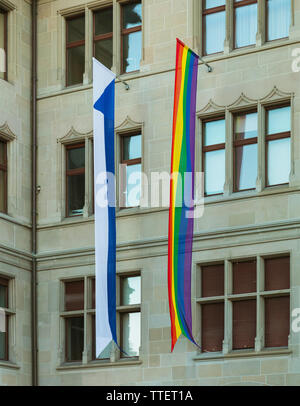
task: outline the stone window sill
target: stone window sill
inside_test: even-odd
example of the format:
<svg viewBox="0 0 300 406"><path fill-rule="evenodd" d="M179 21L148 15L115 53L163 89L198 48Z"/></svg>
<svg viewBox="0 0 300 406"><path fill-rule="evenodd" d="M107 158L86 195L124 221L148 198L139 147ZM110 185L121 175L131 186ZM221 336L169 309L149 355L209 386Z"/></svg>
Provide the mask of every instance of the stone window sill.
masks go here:
<svg viewBox="0 0 300 406"><path fill-rule="evenodd" d="M5 368L20 369L20 366L10 361L6 361L0 360L0 368Z"/></svg>
<svg viewBox="0 0 300 406"><path fill-rule="evenodd" d="M273 356L288 355L292 353L292 350L291 350L287 348L284 348L280 349L274 349L257 351L234 351L227 354L219 353L214 353L200 354L193 358L194 361L203 361L218 360L222 360L240 358L256 357L267 356Z"/></svg>
<svg viewBox="0 0 300 406"><path fill-rule="evenodd" d="M121 360L114 362L91 361L90 362L86 364L78 363L66 363L61 365L56 368L57 371L61 370L80 369L97 368L101 368L106 367L104 368L113 367L127 366L141 365L142 361L137 359L133 360L129 360L125 359L127 360Z"/></svg>

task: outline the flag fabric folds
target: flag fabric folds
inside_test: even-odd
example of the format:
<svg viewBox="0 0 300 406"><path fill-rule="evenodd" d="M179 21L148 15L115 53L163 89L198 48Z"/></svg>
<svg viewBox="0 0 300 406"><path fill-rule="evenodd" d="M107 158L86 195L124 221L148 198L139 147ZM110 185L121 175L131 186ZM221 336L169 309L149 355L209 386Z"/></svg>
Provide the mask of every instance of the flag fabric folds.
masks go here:
<svg viewBox="0 0 300 406"><path fill-rule="evenodd" d="M95 195L95 248L96 270L96 357L98 357L113 340L117 343L116 326L116 230L115 207L115 187L114 176L115 172L114 163L114 119L115 97L115 75L93 57L93 100L94 108L93 112L94 130L94 171L95 187L94 191Z"/></svg>
<svg viewBox="0 0 300 406"><path fill-rule="evenodd" d="M191 287L191 275L193 228L194 222L193 218L194 184L195 131L196 96L197 88L198 56L177 38L175 81L172 142L169 221L168 260L168 285L171 326L172 352L178 337L182 334L197 345L194 340L192 333Z"/></svg>

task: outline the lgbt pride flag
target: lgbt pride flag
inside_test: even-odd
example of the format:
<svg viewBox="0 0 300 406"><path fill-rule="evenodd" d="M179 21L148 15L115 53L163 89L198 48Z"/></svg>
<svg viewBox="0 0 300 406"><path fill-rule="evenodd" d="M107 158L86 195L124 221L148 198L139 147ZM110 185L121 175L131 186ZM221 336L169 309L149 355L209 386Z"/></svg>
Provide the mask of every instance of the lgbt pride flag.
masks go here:
<svg viewBox="0 0 300 406"><path fill-rule="evenodd" d="M169 304L171 323L172 352L178 337L182 334L194 343L192 332L191 289L191 267L193 234L194 168L195 146L195 124L198 57L194 52L177 39L175 82L172 143L169 221L168 266L168 280Z"/></svg>

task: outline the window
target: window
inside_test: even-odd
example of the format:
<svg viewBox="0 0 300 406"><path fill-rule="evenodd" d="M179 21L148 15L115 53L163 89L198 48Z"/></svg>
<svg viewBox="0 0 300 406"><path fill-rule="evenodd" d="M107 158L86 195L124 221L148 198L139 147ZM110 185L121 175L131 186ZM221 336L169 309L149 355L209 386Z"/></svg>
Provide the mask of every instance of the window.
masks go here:
<svg viewBox="0 0 300 406"><path fill-rule="evenodd" d="M122 73L126 73L140 70L140 66L142 47L142 5L140 1L122 5L121 14L121 66L122 64L121 71Z"/></svg>
<svg viewBox="0 0 300 406"><path fill-rule="evenodd" d="M8 319L9 315L5 312L5 331L0 331L0 360L5 360L6 362L9 358L8 349ZM9 280L7 279L0 277L0 308L4 309L8 309L9 306L8 289Z"/></svg>
<svg viewBox="0 0 300 406"><path fill-rule="evenodd" d="M235 42L235 48L245 47L246 46L253 45L256 43L257 23L257 0L234 0L234 20L235 30L234 34Z"/></svg>
<svg viewBox="0 0 300 406"><path fill-rule="evenodd" d="M203 0L203 16L202 21L203 29L202 33L203 43L203 50L205 55L223 52L224 49L226 17L225 8L225 0Z"/></svg>
<svg viewBox="0 0 300 406"><path fill-rule="evenodd" d="M85 71L85 15L78 15L80 16L70 17L66 19L66 85L70 86L83 83L83 75Z"/></svg>
<svg viewBox="0 0 300 406"><path fill-rule="evenodd" d="M267 8L267 23L266 21L267 29L267 40L270 41L282 38L285 38L289 36L289 29L291 21L291 0L266 0Z"/></svg>
<svg viewBox="0 0 300 406"><path fill-rule="evenodd" d="M141 178L142 162L141 155L142 151L141 142L141 135L139 131L138 133L125 134L120 136L121 142L121 161L120 196L120 207L124 208L127 207L134 207L139 206L141 195Z"/></svg>
<svg viewBox="0 0 300 406"><path fill-rule="evenodd" d="M120 279L120 306L117 307L120 323L120 344L122 349L125 353L120 354L123 357L138 357L141 343L141 311L140 307L141 303L141 278L139 274L133 275L121 276Z"/></svg>
<svg viewBox="0 0 300 406"><path fill-rule="evenodd" d="M200 292L197 301L200 307L201 349L202 353L238 350L252 350L259 351L265 348L287 347L288 343L290 319L290 260L289 256L249 259L227 261L225 273L225 263L204 265L200 267ZM263 266L257 267L258 262Z"/></svg>
<svg viewBox="0 0 300 406"><path fill-rule="evenodd" d="M113 62L113 7L108 7L110 8L101 9L95 12L94 13L94 29L93 33L94 49L94 57L98 60L103 64L109 69L111 69Z"/></svg>
<svg viewBox="0 0 300 406"><path fill-rule="evenodd" d="M7 209L7 143L4 141L0 140L0 212L6 213Z"/></svg>
<svg viewBox="0 0 300 406"><path fill-rule="evenodd" d="M266 114L267 114L266 121L266 165L266 182L267 186L270 186L289 183L289 175L291 166L290 149L291 125L291 111L290 106L284 106L282 107L274 107L267 109ZM277 165L279 161L281 165Z"/></svg>
<svg viewBox="0 0 300 406"><path fill-rule="evenodd" d="M7 11L0 8L0 50L4 51L0 51L0 59L3 55L5 61L0 61L0 68L1 66L0 73L0 79L8 80L7 79L7 39L8 35L7 22L8 18L7 17ZM2 68L4 68L4 72L2 72Z"/></svg>
<svg viewBox="0 0 300 406"><path fill-rule="evenodd" d="M203 122L203 137L202 139L203 145L202 149L203 153L202 157L203 161L203 168L205 180L205 195L211 195L222 194L225 180L225 119L222 118L208 120Z"/></svg>
<svg viewBox="0 0 300 406"><path fill-rule="evenodd" d="M76 144L72 145L66 145L66 194L67 210L66 215L67 217L71 216L82 215L85 202L85 144Z"/></svg>
<svg viewBox="0 0 300 406"><path fill-rule="evenodd" d="M255 189L256 185L257 171L258 162L257 157L257 112L250 113L242 113L234 116L234 149L233 156L234 178L234 190L237 191Z"/></svg>

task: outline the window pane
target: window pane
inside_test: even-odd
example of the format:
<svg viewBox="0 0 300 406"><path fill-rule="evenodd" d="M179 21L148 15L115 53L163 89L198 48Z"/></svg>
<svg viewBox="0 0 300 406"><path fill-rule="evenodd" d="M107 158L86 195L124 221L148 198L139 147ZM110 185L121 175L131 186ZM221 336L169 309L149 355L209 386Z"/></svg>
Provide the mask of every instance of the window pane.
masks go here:
<svg viewBox="0 0 300 406"><path fill-rule="evenodd" d="M139 276L134 276L132 277L127 277L122 279L122 305L127 305L140 304L141 302L141 277Z"/></svg>
<svg viewBox="0 0 300 406"><path fill-rule="evenodd" d="M284 257L282 258L271 258L265 260L265 290L267 291L272 290L289 289L290 285L290 257Z"/></svg>
<svg viewBox="0 0 300 406"><path fill-rule="evenodd" d="M6 35L5 25L5 21L7 17L7 13L1 12L1 9L0 12L0 49L6 50L7 53L5 37ZM3 79L5 78L5 74L3 71L2 73L0 68L0 78ZM4 61L4 66L6 65L6 61ZM2 65L0 62L0 67L2 67Z"/></svg>
<svg viewBox="0 0 300 406"><path fill-rule="evenodd" d="M83 45L67 49L67 71L68 75L67 82L67 86L69 86L82 83L83 82L83 78L85 63L85 46Z"/></svg>
<svg viewBox="0 0 300 406"><path fill-rule="evenodd" d="M237 48L246 46L251 45L256 43L257 23L257 4L251 4L253 5L244 6L235 8L235 47Z"/></svg>
<svg viewBox="0 0 300 406"><path fill-rule="evenodd" d="M137 135L135 136L125 136L122 138L123 148L123 160L129 160L134 159L141 158L141 135Z"/></svg>
<svg viewBox="0 0 300 406"><path fill-rule="evenodd" d="M256 292L256 261L248 261L246 262L234 262L232 271L233 273L233 294L238 294L245 293Z"/></svg>
<svg viewBox="0 0 300 406"><path fill-rule="evenodd" d="M6 172L1 170L0 171L0 212L5 212L6 210L6 197L7 193L6 186Z"/></svg>
<svg viewBox="0 0 300 406"><path fill-rule="evenodd" d="M211 54L221 52L224 50L225 30L225 11L207 15L204 17L205 25L205 50L206 54Z"/></svg>
<svg viewBox="0 0 300 406"><path fill-rule="evenodd" d="M213 265L205 266L201 267L201 296L204 297L220 296L224 295L224 264Z"/></svg>
<svg viewBox="0 0 300 406"><path fill-rule="evenodd" d="M67 337L66 342L66 361L82 361L82 356L84 340L84 317L73 317L71 318L66 318L66 333Z"/></svg>
<svg viewBox="0 0 300 406"><path fill-rule="evenodd" d="M201 332L202 330L201 339L201 348L202 352L211 352L222 351L222 344L224 337L224 302L220 303L205 304L201 305Z"/></svg>
<svg viewBox="0 0 300 406"><path fill-rule="evenodd" d="M6 360L6 344L7 334L4 332L0 332L0 360Z"/></svg>
<svg viewBox="0 0 300 406"><path fill-rule="evenodd" d="M223 119L221 120L210 121L205 123L204 133L204 146L214 145L216 144L225 143L225 120Z"/></svg>
<svg viewBox="0 0 300 406"><path fill-rule="evenodd" d="M73 169L84 168L85 166L85 149L84 147L81 147L77 148L67 149L68 158L68 162L67 169Z"/></svg>
<svg viewBox="0 0 300 406"><path fill-rule="evenodd" d="M84 309L84 281L82 280L78 280L80 281L75 281L65 282L65 311L82 310Z"/></svg>
<svg viewBox="0 0 300 406"><path fill-rule="evenodd" d="M225 0L206 0L204 1L205 5L204 3L204 8L207 9L221 6L225 5Z"/></svg>
<svg viewBox="0 0 300 406"><path fill-rule="evenodd" d="M5 165L6 163L6 152L7 144L4 142L0 141L0 164Z"/></svg>
<svg viewBox="0 0 300 406"><path fill-rule="evenodd" d="M225 151L223 148L222 150L218 150L205 153L205 166L204 170L205 174L205 195L218 194L223 193L223 189L225 181Z"/></svg>
<svg viewBox="0 0 300 406"><path fill-rule="evenodd" d="M7 301L8 287L0 284L0 307L2 308L6 308L7 306Z"/></svg>
<svg viewBox="0 0 300 406"><path fill-rule="evenodd" d="M287 295L287 297L283 297L265 298L265 347L275 347L288 346L288 338L290 330L290 299Z"/></svg>
<svg viewBox="0 0 300 406"><path fill-rule="evenodd" d="M96 282L94 277L91 281L91 290L92 288L91 297L91 308L94 309L96 308L96 297L95 299L96 291L96 284L95 286Z"/></svg>
<svg viewBox="0 0 300 406"><path fill-rule="evenodd" d="M98 60L109 69L111 69L113 61L113 51L112 53L113 42L112 37L108 39L102 40L95 42L95 58Z"/></svg>
<svg viewBox="0 0 300 406"><path fill-rule="evenodd" d="M68 214L69 216L82 214L84 205L85 196L85 174L83 174L68 176Z"/></svg>
<svg viewBox="0 0 300 406"><path fill-rule="evenodd" d="M242 190L253 189L256 187L257 169L257 144L252 144L243 146L235 147L235 180L236 184L235 187L237 191Z"/></svg>
<svg viewBox="0 0 300 406"><path fill-rule="evenodd" d="M268 135L281 133L284 132L289 132L291 129L291 125L290 106L289 106L281 108L275 109L273 109L268 111Z"/></svg>
<svg viewBox="0 0 300 406"><path fill-rule="evenodd" d="M257 113L255 112L256 113L251 113L243 115L239 115L235 117L235 140L242 140L257 137Z"/></svg>
<svg viewBox="0 0 300 406"><path fill-rule="evenodd" d="M122 320L122 345L123 349L126 353L130 357L139 355L139 351L141 340L141 331L140 333L141 325L141 314L138 312L134 313L121 314Z"/></svg>
<svg viewBox="0 0 300 406"><path fill-rule="evenodd" d="M137 3L133 4L128 4L122 7L123 15L123 28L126 29L134 27L139 26L142 24L142 7L141 3Z"/></svg>
<svg viewBox="0 0 300 406"><path fill-rule="evenodd" d="M139 206L140 202L141 194L141 164L136 164L138 165L127 165L126 168L126 207L134 207Z"/></svg>
<svg viewBox="0 0 300 406"><path fill-rule="evenodd" d="M113 9L111 8L107 8L94 13L95 18L94 21L95 24L94 33L96 36L99 35L113 32Z"/></svg>
<svg viewBox="0 0 300 406"><path fill-rule="evenodd" d="M242 301L233 302L233 349L239 349L254 348L255 343L256 331L256 300L246 300Z"/></svg>
<svg viewBox="0 0 300 406"><path fill-rule="evenodd" d="M284 38L289 36L289 31L291 15L291 0L267 0L267 4L268 20L267 24L268 28L268 40L276 40L274 39Z"/></svg>
<svg viewBox="0 0 300 406"><path fill-rule="evenodd" d="M129 72L136 71L140 69L140 65L142 46L142 31L137 31L123 36L123 72Z"/></svg>
<svg viewBox="0 0 300 406"><path fill-rule="evenodd" d="M280 184L289 183L290 163L290 138L278 139L280 140L269 141L267 146L268 150L268 159L267 168L268 174L267 185L275 185ZM277 164L280 162L280 165Z"/></svg>
<svg viewBox="0 0 300 406"><path fill-rule="evenodd" d="M83 40L85 39L85 18L84 16L80 16L75 18L67 20L67 43Z"/></svg>

